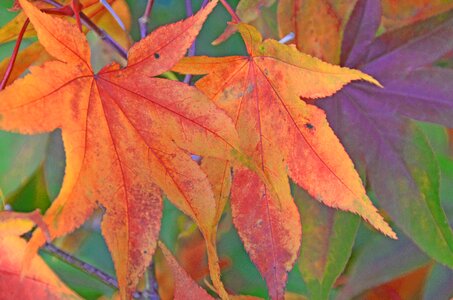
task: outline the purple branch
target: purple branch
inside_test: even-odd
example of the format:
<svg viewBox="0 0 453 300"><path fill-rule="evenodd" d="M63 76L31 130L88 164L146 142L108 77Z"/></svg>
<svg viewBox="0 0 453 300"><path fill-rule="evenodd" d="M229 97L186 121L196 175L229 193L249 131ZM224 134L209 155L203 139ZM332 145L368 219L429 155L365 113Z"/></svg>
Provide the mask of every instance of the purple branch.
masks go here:
<svg viewBox="0 0 453 300"><path fill-rule="evenodd" d="M118 289L118 284L116 279L106 273L87 263L77 258L49 243L46 243L43 248L44 251L75 267L97 278L107 285L114 288Z"/></svg>
<svg viewBox="0 0 453 300"><path fill-rule="evenodd" d="M154 2L154 0L148 0L143 16L138 19L140 30L141 39L142 39L147 36L148 32L148 25L152 9Z"/></svg>
<svg viewBox="0 0 453 300"><path fill-rule="evenodd" d="M147 290L148 296L147 294L149 300L156 300L160 299L160 297L158 291L158 286L157 281L155 277L154 267L154 263L153 262L149 265L148 270L148 286L146 292Z"/></svg>
<svg viewBox="0 0 453 300"><path fill-rule="evenodd" d="M98 279L108 286L113 288L118 289L118 283L116 279L103 271L97 268L90 264L83 261L60 249L51 243L47 243L43 246L42 250L50 255L51 255L82 271L83 271ZM160 300L157 290L157 282L155 282L152 291L143 291L141 292L137 291L133 293L133 298L137 299L141 299L146 298L153 300Z"/></svg>
<svg viewBox="0 0 453 300"><path fill-rule="evenodd" d="M191 0L185 0L185 4L186 12L187 17L193 16L193 11L192 4ZM188 51L188 56L194 56L196 53L196 38ZM192 78L192 76L191 74L187 74L184 79L183 82L187 84L189 84ZM205 0L202 2L201 9L205 7L209 1L210 0Z"/></svg>

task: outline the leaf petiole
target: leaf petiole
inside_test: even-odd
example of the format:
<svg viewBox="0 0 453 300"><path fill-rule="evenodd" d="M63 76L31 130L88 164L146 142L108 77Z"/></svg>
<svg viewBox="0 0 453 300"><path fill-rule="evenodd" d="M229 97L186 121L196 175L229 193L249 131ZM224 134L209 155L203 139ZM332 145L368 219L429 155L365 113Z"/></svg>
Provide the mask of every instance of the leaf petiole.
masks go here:
<svg viewBox="0 0 453 300"><path fill-rule="evenodd" d="M241 20L234 10L228 3L226 0L220 0L220 1L225 8L232 17L233 22L236 23L241 23Z"/></svg>
<svg viewBox="0 0 453 300"><path fill-rule="evenodd" d="M23 25L18 37L12 54L5 73L3 77L2 81L0 84L0 90L4 89L7 83L13 69L19 50L20 46L29 23L30 22L28 18L27 18Z"/></svg>

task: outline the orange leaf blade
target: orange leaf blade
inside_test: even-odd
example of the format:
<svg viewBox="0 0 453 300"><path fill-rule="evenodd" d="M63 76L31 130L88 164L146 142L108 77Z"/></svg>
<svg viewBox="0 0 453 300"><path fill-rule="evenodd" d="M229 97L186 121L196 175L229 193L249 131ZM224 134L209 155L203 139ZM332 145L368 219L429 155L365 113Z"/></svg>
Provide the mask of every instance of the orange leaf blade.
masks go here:
<svg viewBox="0 0 453 300"><path fill-rule="evenodd" d="M166 260L169 265L174 277L175 286L174 295L174 300L213 300L214 298L212 297L193 280L180 266L174 257L165 245L161 242L159 242L159 246L165 256Z"/></svg>

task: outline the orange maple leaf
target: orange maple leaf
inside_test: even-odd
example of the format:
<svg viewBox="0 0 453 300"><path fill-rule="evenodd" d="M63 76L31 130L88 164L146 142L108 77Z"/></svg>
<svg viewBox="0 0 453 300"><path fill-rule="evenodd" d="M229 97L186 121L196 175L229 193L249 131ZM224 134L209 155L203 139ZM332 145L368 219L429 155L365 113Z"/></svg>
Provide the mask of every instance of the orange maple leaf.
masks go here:
<svg viewBox="0 0 453 300"><path fill-rule="evenodd" d="M283 0L278 2L278 21L280 36L282 37L293 31L295 35L294 43L300 51L307 53L328 62L337 64L340 60L341 40L342 33L341 30L347 18L336 11L328 0ZM354 1L350 1L350 11L354 6Z"/></svg>
<svg viewBox="0 0 453 300"><path fill-rule="evenodd" d="M297 258L301 235L299 215L291 195L288 180L288 175L314 197L329 206L357 213L379 230L392 237L396 237L392 230L379 214L367 196L359 176L355 170L352 162L327 122L325 113L319 108L300 99L326 97L336 92L352 80L362 79L378 84L373 78L358 71L331 65L297 51L295 47L281 44L274 40L262 40L261 35L251 25L241 24L237 26L246 45L249 56L237 56L217 58L201 57L184 58L172 69L178 72L196 74L208 74L195 84L215 103L223 108L234 121L243 149L261 169L271 186L264 185L256 174L243 168L236 168L234 172L231 203L234 222L249 254L268 284L272 299L281 299L287 276ZM228 163L224 163L220 168L226 168Z"/></svg>
<svg viewBox="0 0 453 300"><path fill-rule="evenodd" d="M7 87L0 95L0 129L29 134L48 132L61 127L66 155L66 172L60 194L46 213L45 219L53 238L66 234L82 224L99 204L106 209L102 224L102 231L114 261L122 298L128 298L150 261L156 245L162 211L161 188L176 206L193 218L203 233L209 232L213 226L216 214L214 197L208 179L196 162L191 160L189 153L230 159L239 142L232 120L196 89L179 82L152 77L168 70L183 56L197 34L206 18L218 1L213 1L204 9L189 19L160 28L132 47L128 54L128 66L121 70L118 64L111 64L95 75L90 66L90 50L84 35L73 25L64 20L46 15L25 0L19 1L37 32L40 42L56 60L31 69L31 74ZM27 259L44 243L42 232L38 230L31 239Z"/></svg>
<svg viewBox="0 0 453 300"><path fill-rule="evenodd" d="M86 14L88 18L94 22L121 45L124 47L129 48L130 44L130 39L127 32L122 29L109 12L98 0L80 0L80 6L82 6L82 12ZM13 19L0 28L0 43L5 43L16 39L27 17L23 12L19 12ZM131 17L126 0L109 0L107 1L118 15L124 24L127 30L129 30L131 25ZM33 26L28 26L24 34L24 38L35 37L36 33ZM40 8L52 8L54 7L43 1L38 0L33 3ZM63 5L69 5L73 0L62 0L64 1L58 1ZM20 5L14 5L19 9Z"/></svg>
<svg viewBox="0 0 453 300"><path fill-rule="evenodd" d="M171 253L167 247L161 242L159 242L159 246L169 266L174 278L174 300L212 300L215 299L211 296L195 282L179 264L176 259Z"/></svg>
<svg viewBox="0 0 453 300"><path fill-rule="evenodd" d="M21 279L21 271L20 269L22 257L26 248L26 241L19 237L21 235L31 230L35 223L39 226L43 226L39 212L28 213L0 212L0 299L81 299L77 294L70 290L46 264L41 257L37 256L33 258L30 268L25 276Z"/></svg>

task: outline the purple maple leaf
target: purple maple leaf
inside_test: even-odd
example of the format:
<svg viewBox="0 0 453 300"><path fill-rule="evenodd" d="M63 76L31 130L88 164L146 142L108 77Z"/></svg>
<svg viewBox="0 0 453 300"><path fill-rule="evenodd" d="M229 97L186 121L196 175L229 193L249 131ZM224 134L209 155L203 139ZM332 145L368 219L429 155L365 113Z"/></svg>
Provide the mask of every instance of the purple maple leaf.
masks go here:
<svg viewBox="0 0 453 300"><path fill-rule="evenodd" d="M443 264L453 267L453 234L439 201L439 171L432 150L423 134L412 119L436 123L453 128L453 70L434 67L433 63L453 49L453 10L427 20L375 37L382 17L379 0L359 0L346 27L342 48L341 63L348 67L357 68L371 75L381 82L384 88L378 88L362 82L351 83L341 91L333 96L317 102L320 107L326 110L330 124L338 135L359 170L365 172L367 182L377 197L378 205L388 213L397 226L417 244L426 253Z"/></svg>

